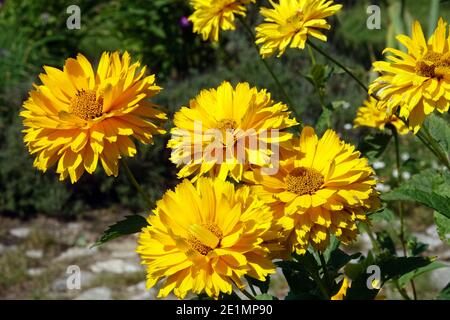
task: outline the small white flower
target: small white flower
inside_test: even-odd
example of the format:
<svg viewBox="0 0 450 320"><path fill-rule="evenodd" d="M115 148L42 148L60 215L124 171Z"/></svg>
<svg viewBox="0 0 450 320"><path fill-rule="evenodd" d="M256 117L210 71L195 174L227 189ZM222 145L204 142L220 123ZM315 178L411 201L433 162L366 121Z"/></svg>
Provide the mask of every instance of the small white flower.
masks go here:
<svg viewBox="0 0 450 320"><path fill-rule="evenodd" d="M393 177L398 178L399 174L397 169L393 169L392 173Z"/></svg>
<svg viewBox="0 0 450 320"><path fill-rule="evenodd" d="M401 159L404 161L406 161L410 159L410 154L406 152L405 152L401 154Z"/></svg>
<svg viewBox="0 0 450 320"><path fill-rule="evenodd" d="M376 186L376 190L380 191L381 192L387 192L391 190L391 187L388 185L381 183L377 183Z"/></svg>
<svg viewBox="0 0 450 320"><path fill-rule="evenodd" d="M411 173L406 171L402 173L402 176L404 180L409 180L411 177Z"/></svg>
<svg viewBox="0 0 450 320"><path fill-rule="evenodd" d="M375 168L376 170L385 168L386 166L385 162L381 161L375 161L372 166L373 166L374 170Z"/></svg>
<svg viewBox="0 0 450 320"><path fill-rule="evenodd" d="M344 125L344 129L347 130L351 130L352 128L352 124L348 123Z"/></svg>

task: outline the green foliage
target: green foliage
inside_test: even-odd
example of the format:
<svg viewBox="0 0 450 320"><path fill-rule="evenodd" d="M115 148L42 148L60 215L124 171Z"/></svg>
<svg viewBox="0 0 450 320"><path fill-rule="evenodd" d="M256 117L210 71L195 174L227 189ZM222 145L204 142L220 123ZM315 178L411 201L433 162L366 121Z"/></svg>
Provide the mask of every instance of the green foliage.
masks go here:
<svg viewBox="0 0 450 320"><path fill-rule="evenodd" d="M450 300L450 281L445 288L441 291L437 297L438 300Z"/></svg>
<svg viewBox="0 0 450 320"><path fill-rule="evenodd" d="M445 119L434 114L430 114L425 120L425 124L430 132L431 136L435 139L447 154L448 157L450 154L450 127L448 123Z"/></svg>
<svg viewBox="0 0 450 320"><path fill-rule="evenodd" d="M372 162L381 157L392 139L392 135L385 133L376 133L374 134L369 134L362 140L358 146L358 150L366 157Z"/></svg>
<svg viewBox="0 0 450 320"><path fill-rule="evenodd" d="M442 241L447 242L445 243L450 244L450 218L447 216L436 211L434 213L434 217L437 228L438 233Z"/></svg>
<svg viewBox="0 0 450 320"><path fill-rule="evenodd" d="M378 266L380 269L380 274L381 278L379 284L381 288L388 280L397 280L402 276L420 268L427 266L432 262L429 258L419 257L397 257L389 254L385 254L375 257L369 252L369 254L366 258L362 258L358 264L348 264L345 268L345 272L352 280L352 285L347 291L346 300L372 300L377 296L379 289L374 288L370 289L367 284L368 280L371 275L367 271L369 266Z"/></svg>
<svg viewBox="0 0 450 320"><path fill-rule="evenodd" d="M398 282L401 287L406 287L407 283L423 274L430 272L437 269L444 268L448 268L449 266L443 263L437 262L438 261L434 261L429 264L423 267L418 268L401 276Z"/></svg>
<svg viewBox="0 0 450 320"><path fill-rule="evenodd" d="M450 173L446 172L439 172L431 169L423 172L412 177L410 181L404 183L399 187L382 196L383 200L388 201L394 201L398 200L405 201L414 201L434 209L448 218L450 215L450 199L449 195L450 185Z"/></svg>
<svg viewBox="0 0 450 320"><path fill-rule="evenodd" d="M108 227L108 229L104 231L104 233L101 237L95 244L95 246L101 245L111 240L127 235L133 234L141 231L142 228L148 226L148 222L143 216L139 215L130 215L125 217L125 219L120 221Z"/></svg>

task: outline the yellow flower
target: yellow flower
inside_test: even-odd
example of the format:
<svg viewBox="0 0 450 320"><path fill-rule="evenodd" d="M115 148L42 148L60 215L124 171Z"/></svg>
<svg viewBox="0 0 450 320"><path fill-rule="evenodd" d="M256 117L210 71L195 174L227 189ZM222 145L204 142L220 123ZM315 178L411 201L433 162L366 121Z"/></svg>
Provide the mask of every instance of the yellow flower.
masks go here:
<svg viewBox="0 0 450 320"><path fill-rule="evenodd" d="M407 52L389 48L385 49L384 53L392 53L386 57L390 61L379 61L374 63L374 70L380 72L381 76L371 84L369 92L375 93L383 100L387 100L386 113L391 114L396 113L398 107L400 116L409 120L409 128L416 133L420 128L426 116L436 109L441 113L448 112L450 104L450 34L446 39L447 29L447 23L440 19L437 27L430 39L426 42L420 23L416 21L413 25L412 38L405 35L398 35L397 40L407 48Z"/></svg>
<svg viewBox="0 0 450 320"><path fill-rule="evenodd" d="M107 175L118 175L118 161L122 156L133 157L136 153L136 148L131 136L143 143L152 143L154 133L165 133L153 120L160 121L166 118L164 113L156 109L155 105L144 99L155 96L162 89L155 84L155 75L145 76L145 67L140 69L140 63L130 64L130 55L126 52L121 56L116 52L112 54L104 53L101 58L95 74L90 62L80 53L76 59L67 59L62 70L47 66L43 67L46 73L39 75L43 85L36 85L28 100L24 102L24 110L20 114L24 118L25 134L24 140L31 154L37 155L33 165L44 172L57 163L56 171L63 181L68 175L73 183L77 181L85 171L92 174L97 166L99 159Z"/></svg>
<svg viewBox="0 0 450 320"><path fill-rule="evenodd" d="M360 153L352 146L343 142L334 131L328 130L319 141L312 127L304 127L299 142L294 144L294 154L282 160L277 174L271 176L262 174L257 170L245 172L244 178L254 184L251 190L272 207L287 233L287 240L291 251L295 251L299 254L304 254L310 244L316 249L323 251L329 243L330 235L334 234L339 240L346 244L355 239L358 233L356 222L361 221L366 221L366 212L379 208L379 196L375 189L374 171L368 165L367 159L360 157Z"/></svg>
<svg viewBox="0 0 450 320"><path fill-rule="evenodd" d="M365 101L363 106L359 107L356 118L354 120L354 128L364 126L374 128L381 130L384 130L386 125L389 124L393 125L396 129L398 133L404 135L409 133L409 130L404 123L395 114L388 115L385 113L387 101L379 100L372 97Z"/></svg>
<svg viewBox="0 0 450 320"><path fill-rule="evenodd" d="M222 293L231 294L233 285L244 288L243 276L248 276L264 281L267 275L275 272L275 268L269 256L272 247L277 242L277 232L272 223L273 219L272 212L263 202L250 193L249 187L244 186L236 190L232 183L208 178L200 178L195 186L186 179L176 187L174 191L169 190L157 204L154 214L148 217L149 226L140 231L138 251L143 262L147 267L147 287L151 288L161 280L162 282L158 297L166 297L172 290L177 297L184 298L188 292L200 294L204 292L209 296L216 298Z"/></svg>
<svg viewBox="0 0 450 320"><path fill-rule="evenodd" d="M348 288L352 287L351 286L351 281L346 277L344 277L343 280L340 290L333 296L332 295L331 300L344 300L345 295L346 296Z"/></svg>
<svg viewBox="0 0 450 320"><path fill-rule="evenodd" d="M251 3L255 3L257 0L191 0L190 2L195 11L188 19L193 23L193 30L194 32L202 35L203 40L211 40L217 42L219 39L219 30L235 30L235 15L239 15L245 17L246 13L245 5Z"/></svg>
<svg viewBox="0 0 450 320"><path fill-rule="evenodd" d="M323 41L327 41L327 37L321 31L331 29L325 18L336 14L343 6L328 0L280 0L279 3L269 0L274 9L261 7L261 15L265 17L264 22L256 28L256 43L261 45L260 53L264 58L274 55L278 50L278 58L284 53L287 47L304 49L308 36L312 36Z"/></svg>
<svg viewBox="0 0 450 320"><path fill-rule="evenodd" d="M276 146L291 139L292 134L278 131L298 124L296 120L291 118L286 105L272 101L269 93L265 90L259 90L250 87L248 83L239 83L234 89L229 82L224 82L216 89L202 90L196 98L190 101L189 107L183 107L174 116L174 127L171 131L172 137L168 144L172 151L171 161L182 167L178 174L180 178L194 175L193 180L206 174L225 180L229 174L236 182L241 180L243 172L251 165L269 166L273 163L272 156L278 156Z"/></svg>

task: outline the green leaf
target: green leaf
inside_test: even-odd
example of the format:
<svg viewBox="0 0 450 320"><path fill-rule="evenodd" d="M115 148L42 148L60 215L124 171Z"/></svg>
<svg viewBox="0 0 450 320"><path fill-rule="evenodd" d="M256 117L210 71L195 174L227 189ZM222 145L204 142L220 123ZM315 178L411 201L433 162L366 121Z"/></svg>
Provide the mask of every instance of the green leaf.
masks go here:
<svg viewBox="0 0 450 320"><path fill-rule="evenodd" d="M379 222L384 221L391 222L395 220L395 213L391 210L389 208L385 208L381 210L373 213L369 216L371 220L375 222Z"/></svg>
<svg viewBox="0 0 450 320"><path fill-rule="evenodd" d="M427 250L429 246L428 244L420 242L418 242L416 237L413 237L408 240L407 245L410 251L413 256L418 256Z"/></svg>
<svg viewBox="0 0 450 320"><path fill-rule="evenodd" d="M390 254L394 255L396 254L396 250L394 242L391 237L387 231L384 230L376 233L377 238L377 242L378 242L381 248L387 250Z"/></svg>
<svg viewBox="0 0 450 320"><path fill-rule="evenodd" d="M426 266L419 268L401 276L399 279L399 284L402 288L403 287L411 280L425 273L430 272L437 269L449 267L449 266L445 264L440 262L434 261Z"/></svg>
<svg viewBox="0 0 450 320"><path fill-rule="evenodd" d="M450 300L450 281L445 288L441 291L437 297L438 300Z"/></svg>
<svg viewBox="0 0 450 320"><path fill-rule="evenodd" d="M434 213L434 217L437 228L438 233L442 241L448 243L446 244L450 244L450 218L447 216L436 211Z"/></svg>
<svg viewBox="0 0 450 320"><path fill-rule="evenodd" d="M375 259L369 255L367 259L363 259L359 264L348 264L345 269L347 274L352 280L351 286L347 291L346 299L351 300L371 300L375 298L379 291L379 289L368 289L367 284L368 278L372 275L367 273L367 268L371 265L375 265L380 268L381 286L391 279L397 279L405 274L428 265L432 262L429 258L419 257L397 257L390 255L381 255Z"/></svg>
<svg viewBox="0 0 450 320"><path fill-rule="evenodd" d="M98 246L103 244L111 240L115 239L119 237L136 233L142 231L140 230L148 225L147 221L143 216L139 215L130 215L126 216L124 220L118 222L113 225L109 226L107 230L103 234L99 240L93 246Z"/></svg>
<svg viewBox="0 0 450 320"><path fill-rule="evenodd" d="M274 300L274 297L272 295L268 294L261 294L256 296L255 295L256 300Z"/></svg>
<svg viewBox="0 0 450 320"><path fill-rule="evenodd" d="M333 121L332 122L333 118L334 111L348 103L345 101L334 101L326 106L325 108L322 108L322 112L319 118L316 123L315 130L316 132L319 136L323 134L327 129L332 127Z"/></svg>
<svg viewBox="0 0 450 320"><path fill-rule="evenodd" d="M392 135L385 133L377 133L372 135L368 135L359 143L358 148L359 151L372 162L379 158L383 154L392 138Z"/></svg>
<svg viewBox="0 0 450 320"><path fill-rule="evenodd" d="M450 154L450 127L447 121L441 117L435 114L431 114L425 119L425 124L433 138L438 142L447 154Z"/></svg>
<svg viewBox="0 0 450 320"><path fill-rule="evenodd" d="M386 194L382 195L382 199L385 201L413 201L429 207L450 218L450 173L446 172L440 172L433 170L426 170L421 173L413 176L408 182L403 183L401 187L397 188Z"/></svg>

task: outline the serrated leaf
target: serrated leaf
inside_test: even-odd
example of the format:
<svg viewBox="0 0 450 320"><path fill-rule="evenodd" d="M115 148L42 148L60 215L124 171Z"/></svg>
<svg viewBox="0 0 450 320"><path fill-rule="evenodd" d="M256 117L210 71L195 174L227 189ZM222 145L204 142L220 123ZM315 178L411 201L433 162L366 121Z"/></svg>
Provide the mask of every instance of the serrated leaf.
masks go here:
<svg viewBox="0 0 450 320"><path fill-rule="evenodd" d="M429 131L432 136L441 146L447 154L450 154L450 126L446 120L439 116L434 114L430 114L425 120L425 124L428 128Z"/></svg>
<svg viewBox="0 0 450 320"><path fill-rule="evenodd" d="M139 215L130 215L125 217L125 219L118 222L108 227L108 228L103 234L99 240L93 246L98 246L103 244L111 240L115 239L119 237L136 233L141 231L142 228L148 226L147 220L143 216Z"/></svg>
<svg viewBox="0 0 450 320"><path fill-rule="evenodd" d="M450 244L450 218L445 215L435 211L434 214L434 218L437 228L438 233L442 241L448 243L446 244Z"/></svg>
<svg viewBox="0 0 450 320"><path fill-rule="evenodd" d="M430 272L437 269L449 267L449 266L445 264L440 262L435 261L425 266L417 269L405 274L399 278L399 284L402 288L403 287L411 280L419 276L428 272Z"/></svg>
<svg viewBox="0 0 450 320"><path fill-rule="evenodd" d="M384 201L395 201L399 200L404 201L413 201L429 207L450 218L450 174L447 172L440 172L433 170L425 170L425 171L412 177L409 181L404 183L401 187L397 188L381 196Z"/></svg>

